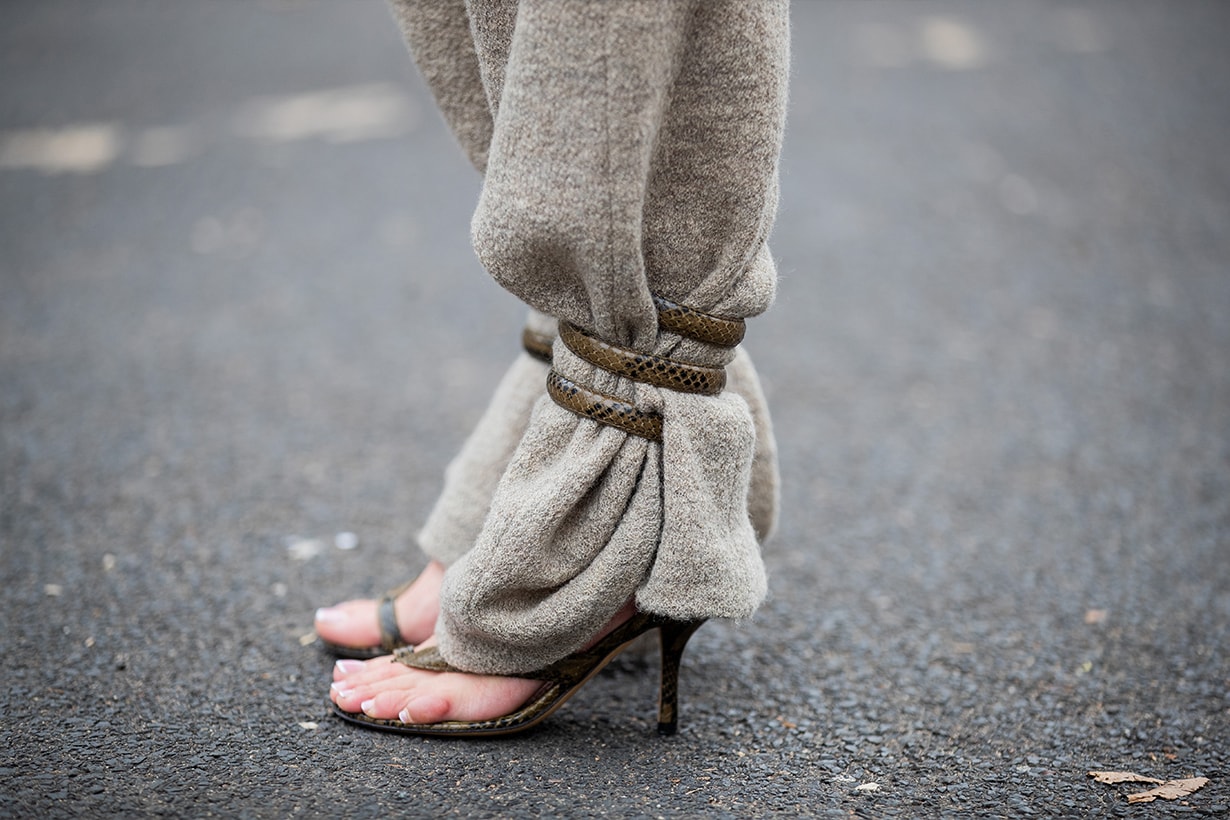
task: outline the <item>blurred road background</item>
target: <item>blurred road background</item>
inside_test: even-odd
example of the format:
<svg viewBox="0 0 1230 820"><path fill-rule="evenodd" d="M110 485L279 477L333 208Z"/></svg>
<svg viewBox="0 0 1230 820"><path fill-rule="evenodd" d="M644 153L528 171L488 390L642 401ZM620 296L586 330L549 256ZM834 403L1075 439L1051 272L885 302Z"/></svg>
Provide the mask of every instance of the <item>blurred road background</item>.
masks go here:
<svg viewBox="0 0 1230 820"><path fill-rule="evenodd" d="M412 543L446 465L516 350L523 312L482 272L467 244L468 220L480 184L437 117L380 1L209 2L9 0L0 7L0 591L0 816L572 815L1153 816L1188 811L1226 817L1230 796L1230 8L1220 3L796 2L793 100L774 248L782 271L778 306L748 332L776 412L786 485L781 533L766 549L772 598L751 623L707 625L684 660L682 734L665 742L652 734L655 660L622 659L535 734L496 742L447 742L386 737L340 724L325 708L330 661L307 640L314 607L381 589L420 568ZM1211 781L1184 802L1127 805L1128 787L1092 783L1091 768ZM357 548L338 549L337 533L357 534Z"/></svg>

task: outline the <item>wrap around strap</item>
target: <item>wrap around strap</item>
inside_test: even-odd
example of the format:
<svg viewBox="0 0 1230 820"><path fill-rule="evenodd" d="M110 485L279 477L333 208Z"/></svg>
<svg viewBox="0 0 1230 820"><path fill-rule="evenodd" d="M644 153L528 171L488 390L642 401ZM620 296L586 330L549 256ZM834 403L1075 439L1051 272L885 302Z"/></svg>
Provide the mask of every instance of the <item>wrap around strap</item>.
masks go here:
<svg viewBox="0 0 1230 820"><path fill-rule="evenodd" d="M662 441L662 418L660 414L644 411L626 402L592 391L573 382L552 369L548 373L546 386L549 396L562 407L576 414L622 430L626 433L658 442Z"/></svg>
<svg viewBox="0 0 1230 820"><path fill-rule="evenodd" d="M746 327L745 321L741 318L727 318L704 313L693 308L682 305L655 294L651 294L658 313L658 321L660 327L685 337L719 347L728 348L737 346L743 339Z"/></svg>
<svg viewBox="0 0 1230 820"><path fill-rule="evenodd" d="M545 334L540 333L526 326L522 333L522 346L526 353L535 358L548 364L552 362L552 338Z"/></svg>
<svg viewBox="0 0 1230 820"><path fill-rule="evenodd" d="M571 351L585 361L611 373L644 383L681 392L716 395L724 389L726 381L725 368L706 367L635 351L608 343L588 335L569 322L560 321L560 337Z"/></svg>
<svg viewBox="0 0 1230 820"><path fill-rule="evenodd" d="M722 317L705 313L655 294L650 294L657 310L659 327L687 338L718 347L729 348L737 346L744 338L746 327L745 319ZM528 326L523 329L521 341L524 351L536 359L549 364L552 359L552 349L553 337L539 332Z"/></svg>
<svg viewBox="0 0 1230 820"><path fill-rule="evenodd" d="M702 366L632 350L592 337L570 322L560 321L559 336L572 353L596 367L631 380L680 392L713 395L721 393L726 383L726 369ZM547 392L556 403L574 413L653 441L662 441L662 417L658 413L644 411L629 403L591 390L574 382L552 369L547 376ZM714 316L679 304L654 294L653 299L658 311L660 327L684 337L719 347L730 348L739 344L745 332L745 320ZM533 357L551 363L550 343L546 337L526 328L522 336L523 347Z"/></svg>

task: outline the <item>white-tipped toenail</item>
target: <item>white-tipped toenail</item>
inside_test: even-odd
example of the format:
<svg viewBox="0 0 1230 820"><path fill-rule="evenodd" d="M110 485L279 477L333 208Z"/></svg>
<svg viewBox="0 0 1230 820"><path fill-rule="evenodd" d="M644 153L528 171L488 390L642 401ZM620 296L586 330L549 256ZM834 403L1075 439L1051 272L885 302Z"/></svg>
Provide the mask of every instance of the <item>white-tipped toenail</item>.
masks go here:
<svg viewBox="0 0 1230 820"><path fill-rule="evenodd" d="M344 612L338 608L333 607L327 608L320 608L315 611L315 620L319 622L328 623L335 623L346 620L346 616Z"/></svg>
<svg viewBox="0 0 1230 820"><path fill-rule="evenodd" d="M364 701L360 704L361 710L365 713L370 713L374 709L375 703L375 699L369 699L371 700Z"/></svg>
<svg viewBox="0 0 1230 820"><path fill-rule="evenodd" d="M362 661L350 659L341 659L336 662L335 667L340 673L347 674L360 670L365 667Z"/></svg>
<svg viewBox="0 0 1230 820"><path fill-rule="evenodd" d="M408 708L405 708L399 712L398 717L401 722L408 724L413 723L410 712Z"/></svg>

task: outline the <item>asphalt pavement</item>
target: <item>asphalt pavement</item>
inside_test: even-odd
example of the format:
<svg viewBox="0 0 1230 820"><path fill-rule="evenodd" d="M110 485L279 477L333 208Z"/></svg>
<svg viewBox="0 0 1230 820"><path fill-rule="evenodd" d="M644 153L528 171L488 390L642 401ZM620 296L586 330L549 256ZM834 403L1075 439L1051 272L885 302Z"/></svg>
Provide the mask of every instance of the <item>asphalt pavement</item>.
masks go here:
<svg viewBox="0 0 1230 820"><path fill-rule="evenodd" d="M747 334L776 413L785 485L781 531L765 549L771 599L750 622L707 624L684 657L681 734L665 740L653 734L656 660L621 658L538 731L508 739L461 742L386 736L342 724L326 709L330 662L309 634L315 607L386 588L422 566L412 541L452 457L517 348L523 310L482 272L467 243L479 183L438 118L383 4L374 0L215 2L8 0L0 15L0 816L825 816L1230 816L1230 48L1230 7L1218 2L795 2L792 104L774 249L781 271L778 305ZM1186 798L1129 804L1127 795L1151 786L1097 784L1091 769L1209 781Z"/></svg>

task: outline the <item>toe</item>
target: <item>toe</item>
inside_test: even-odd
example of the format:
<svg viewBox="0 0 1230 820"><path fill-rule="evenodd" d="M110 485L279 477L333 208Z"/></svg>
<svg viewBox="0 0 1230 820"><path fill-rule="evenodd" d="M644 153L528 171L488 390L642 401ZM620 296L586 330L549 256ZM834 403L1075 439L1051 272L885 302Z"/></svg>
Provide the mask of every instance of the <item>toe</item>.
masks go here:
<svg viewBox="0 0 1230 820"><path fill-rule="evenodd" d="M375 647L381 645L381 633L379 619L379 601L371 599L354 599L333 606L318 609L315 615L315 628L318 635L326 641L341 646L357 648ZM394 605L399 631L406 641L416 645L432 633L439 610L439 595L445 567L438 562L432 560L412 584L399 594Z"/></svg>
<svg viewBox="0 0 1230 820"><path fill-rule="evenodd" d="M384 663L370 674L353 676L334 681L330 688L330 697L340 707L348 711L369 711L363 704L374 699L384 705L391 697L398 705L393 714L402 708L409 698L413 697L432 680L433 674L410 669L401 665L388 663Z"/></svg>
<svg viewBox="0 0 1230 820"><path fill-rule="evenodd" d="M376 612L376 602L372 600L352 600L330 607L318 609L315 614L314 626L317 633L322 639L338 645L354 647L362 647L379 645L380 635Z"/></svg>
<svg viewBox="0 0 1230 820"><path fill-rule="evenodd" d="M419 699L414 693L399 689L395 689L375 694L360 703L360 707L364 713L370 717L382 719L397 719L406 709L409 703Z"/></svg>
<svg viewBox="0 0 1230 820"><path fill-rule="evenodd" d="M353 689L338 688L336 683L330 692L331 699L337 706L345 711L356 713L360 712L369 713L369 706L377 700L387 700L391 698L404 705L413 693L408 691L400 690L377 691L367 687L361 687ZM394 714L399 710L393 709Z"/></svg>
<svg viewBox="0 0 1230 820"><path fill-rule="evenodd" d="M403 674L407 671L407 667L397 663L392 656L383 656L366 661L338 661L333 667L333 681L347 681L352 686L383 680Z"/></svg>
<svg viewBox="0 0 1230 820"><path fill-rule="evenodd" d="M436 695L421 695L410 698L398 715L398 719L405 723L431 724L436 723L449 719L453 710L452 704L447 698Z"/></svg>
<svg viewBox="0 0 1230 820"><path fill-rule="evenodd" d="M359 707L366 697L357 691L344 688L335 683L332 686L329 693L331 701L343 710L353 712L361 711Z"/></svg>
<svg viewBox="0 0 1230 820"><path fill-rule="evenodd" d="M334 680L339 679L360 672L365 668L362 661L349 659L340 659L335 663L334 672Z"/></svg>
<svg viewBox="0 0 1230 820"><path fill-rule="evenodd" d="M416 680L413 690L404 690L404 706L413 720L402 722L431 723L447 720L473 721L494 719L509 714L522 706L539 687L540 683L525 679L452 673L440 674L427 673Z"/></svg>

